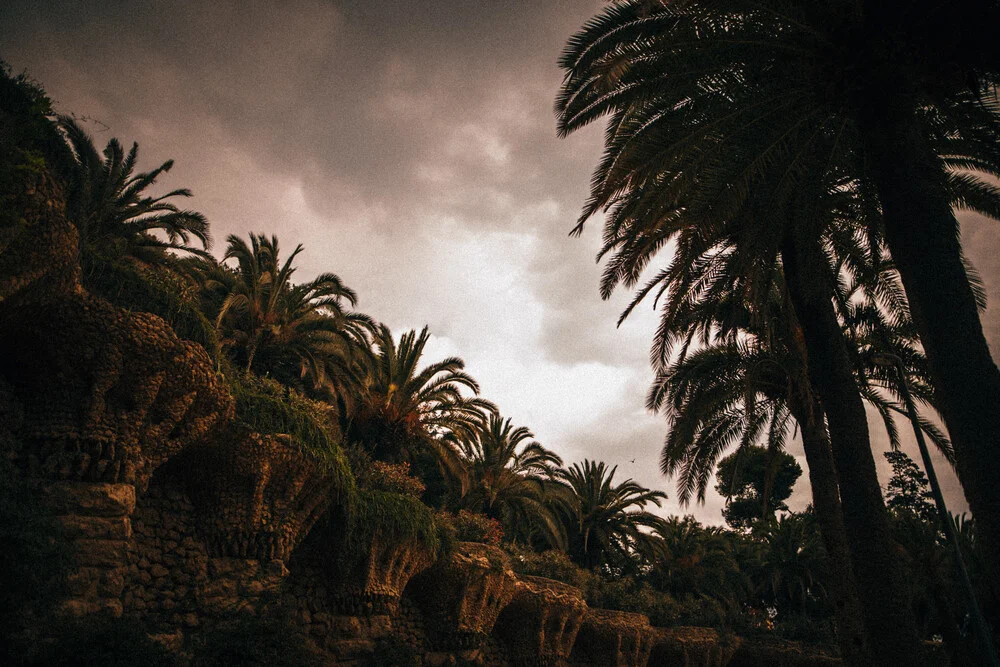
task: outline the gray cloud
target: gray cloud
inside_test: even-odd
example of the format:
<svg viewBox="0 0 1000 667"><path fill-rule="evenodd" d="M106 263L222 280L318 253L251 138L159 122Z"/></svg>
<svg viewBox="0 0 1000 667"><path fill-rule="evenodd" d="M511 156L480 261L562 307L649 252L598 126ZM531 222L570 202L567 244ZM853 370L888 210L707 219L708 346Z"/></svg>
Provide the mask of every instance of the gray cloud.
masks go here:
<svg viewBox="0 0 1000 667"><path fill-rule="evenodd" d="M375 2L300 0L285 3L142 0L130 3L12 0L0 7L0 57L38 78L63 110L100 120L88 125L101 142L112 136L140 142L142 166L177 159L164 187L190 187L196 194L192 204L211 218L219 249L228 233L277 232L287 250L303 242L301 276L333 269L361 293L362 308L396 329L431 325L436 352L463 355L489 397L567 459L598 458L620 465L619 474L657 488L667 488L655 464L666 425L642 409L650 374L645 359L656 315L646 308L617 330L614 323L628 295L601 302L597 291L600 269L593 260L601 236L595 219L580 240L566 238L580 210L601 145L601 128L596 127L564 140L556 139L552 103L562 76L555 63L565 39L602 5L601 0ZM963 222L969 252L994 292L1000 271L997 235L980 220ZM712 494L705 507L690 508L701 520L719 521L720 498ZM995 351L1000 340L1000 310L990 310L984 317ZM794 499L803 506L809 490L801 484ZM680 511L673 496L664 512Z"/></svg>

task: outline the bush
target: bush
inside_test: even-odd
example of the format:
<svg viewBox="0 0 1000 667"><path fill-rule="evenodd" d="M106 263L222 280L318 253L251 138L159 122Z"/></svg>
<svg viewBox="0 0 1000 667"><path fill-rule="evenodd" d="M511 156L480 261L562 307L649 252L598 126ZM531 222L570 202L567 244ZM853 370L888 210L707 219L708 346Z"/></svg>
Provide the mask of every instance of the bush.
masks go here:
<svg viewBox="0 0 1000 667"><path fill-rule="evenodd" d="M364 470L355 470L359 486L369 490L393 493L419 498L424 492L426 488L422 481L410 474L410 464L405 462L396 464L379 461L372 461Z"/></svg>
<svg viewBox="0 0 1000 667"><path fill-rule="evenodd" d="M215 329L199 308L195 288L186 279L167 268L153 268L141 267L129 259L109 259L88 253L83 256L82 284L93 293L124 309L151 313L160 317L169 324L180 338L196 342L203 346L212 358L217 358L218 344Z"/></svg>
<svg viewBox="0 0 1000 667"><path fill-rule="evenodd" d="M342 506L349 508L354 503L355 482L346 456L339 443L339 429L334 425L335 409L328 404L306 398L297 392L271 379L257 377L252 373L232 371L228 376L231 392L235 401L235 422L252 431L264 434L288 435L301 452L325 467L325 472L336 480L333 488Z"/></svg>
<svg viewBox="0 0 1000 667"><path fill-rule="evenodd" d="M439 530L434 513L418 499L411 496L381 491L363 490L358 493L354 508L349 514L346 538L338 556L348 568L355 558L370 549L372 540L376 533L383 539L395 542L414 541L424 546L435 558L441 550Z"/></svg>
<svg viewBox="0 0 1000 667"><path fill-rule="evenodd" d="M578 588L585 592L590 586L596 575L576 565L565 552L554 550L547 550L539 553L513 545L507 545L507 550L511 555L515 570L518 574L543 577L559 581Z"/></svg>
<svg viewBox="0 0 1000 667"><path fill-rule="evenodd" d="M196 644L192 663L193 667L229 667L237 665L249 667L308 667L323 664L318 656L308 647L299 631L287 617L282 615L254 616L245 614L232 621L204 634Z"/></svg>
<svg viewBox="0 0 1000 667"><path fill-rule="evenodd" d="M461 510L457 515L444 511L438 513L437 518L439 523L449 539L462 542L474 542L498 546L502 540L503 532L500 522L483 515Z"/></svg>
<svg viewBox="0 0 1000 667"><path fill-rule="evenodd" d="M144 628L137 620L101 615L67 622L61 625L59 633L54 642L43 644L35 656L21 664L55 667L88 667L96 665L103 667L173 667L180 664L177 657L170 653L166 648L149 637Z"/></svg>

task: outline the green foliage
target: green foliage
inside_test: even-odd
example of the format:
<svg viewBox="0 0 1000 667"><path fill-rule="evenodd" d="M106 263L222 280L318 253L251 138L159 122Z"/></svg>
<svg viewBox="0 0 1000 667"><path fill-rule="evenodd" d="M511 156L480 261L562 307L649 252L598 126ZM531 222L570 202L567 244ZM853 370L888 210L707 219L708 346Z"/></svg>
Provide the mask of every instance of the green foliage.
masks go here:
<svg viewBox="0 0 1000 667"><path fill-rule="evenodd" d="M150 172L135 173L138 160L138 145L134 143L127 153L116 137L109 140L103 152L99 153L91 138L74 118L64 116L59 118L59 124L72 151L73 158L68 180L67 213L70 220L79 230L81 254L97 253L104 256L131 257L149 264L169 264L177 260L168 250L181 251L207 257L210 240L207 220L202 214L180 209L168 200L177 197L191 197L188 189L177 189L155 197L145 194L160 176L172 168L173 161L169 160ZM193 236L205 249L189 245Z"/></svg>
<svg viewBox="0 0 1000 667"><path fill-rule="evenodd" d="M82 281L84 286L93 293L103 297L115 305L125 309L152 313L162 318L172 327L179 337L201 344L212 357L216 357L218 345L214 327L201 311L198 305L193 285L168 267L144 267L126 258L111 259L91 254L83 257Z"/></svg>
<svg viewBox="0 0 1000 667"><path fill-rule="evenodd" d="M289 618L280 614L266 614L262 616L243 614L238 618L205 633L199 638L194 652L193 667L228 667L236 665L251 667L309 667L324 664L321 659L308 648L299 630Z"/></svg>
<svg viewBox="0 0 1000 667"><path fill-rule="evenodd" d="M511 555L514 570L519 574L543 577L559 581L578 588L582 591L587 590L596 574L575 564L565 552L553 549L538 552L513 544L509 544L505 547Z"/></svg>
<svg viewBox="0 0 1000 667"><path fill-rule="evenodd" d="M202 276L208 302L217 303L217 310L211 313L219 332L220 342L227 356L242 369L269 376L312 396L349 404L357 393L367 360L367 334L374 324L366 315L345 310L345 306L355 304L358 296L332 273L325 273L306 283L296 284L291 280L296 271L294 261L303 248L300 244L282 261L277 237L250 234L250 244L231 234L223 261L236 260L236 270L209 263L194 266Z"/></svg>
<svg viewBox="0 0 1000 667"><path fill-rule="evenodd" d="M419 498L424 492L426 487L420 480L410 474L410 466L407 462L396 464L379 461L371 461L363 472L355 469L355 473L359 486L367 490L388 492Z"/></svg>
<svg viewBox="0 0 1000 667"><path fill-rule="evenodd" d="M748 529L758 520L773 518L776 511L787 511L787 505L783 502L791 495L794 485L803 471L793 456L785 452L752 445L740 449L718 462L716 491L730 499L722 512L728 524L735 529Z"/></svg>
<svg viewBox="0 0 1000 667"><path fill-rule="evenodd" d="M456 541L481 543L496 546L500 544L503 538L503 528L499 521L481 514L461 510L456 514L445 512L439 512L437 516L443 530L449 534L450 538Z"/></svg>
<svg viewBox="0 0 1000 667"><path fill-rule="evenodd" d="M345 454L340 446L332 406L306 398L297 392L273 380L258 377L250 373L231 372L228 376L232 394L235 400L235 420L252 431L264 434L287 435L302 452L312 457L327 468L327 473L336 477L335 491L343 496L353 495L355 483Z"/></svg>
<svg viewBox="0 0 1000 667"><path fill-rule="evenodd" d="M343 558L350 560L369 549L373 538L376 534L382 539L394 542L415 542L423 546L435 557L442 547L438 524L433 511L413 496L382 491L360 490L354 507L348 518L348 528L343 550Z"/></svg>
<svg viewBox="0 0 1000 667"><path fill-rule="evenodd" d="M99 615L76 620L64 621L58 627L55 642L41 644L37 654L24 664L51 667L88 667L96 665L103 667L179 667L180 661L163 646L149 637L144 628L137 620L129 618L116 618L106 615ZM206 663L211 664L236 664L232 663Z"/></svg>
<svg viewBox="0 0 1000 667"><path fill-rule="evenodd" d="M57 180L64 181L72 158L55 124L50 100L42 88L25 74L13 75L8 64L0 59L0 204L5 200L11 191L18 168L37 172L47 168ZM0 228L18 223L18 212L6 205L0 206Z"/></svg>
<svg viewBox="0 0 1000 667"><path fill-rule="evenodd" d="M630 478L616 485L614 478L617 467L609 467L603 462L586 460L569 468L556 470L556 478L568 487L574 496L573 501L562 505L569 539L569 553L575 562L587 568L609 567L617 571L634 570L642 560L651 558L656 548L655 539L643 529L655 529L663 523L663 519L644 509L649 503L659 507L666 496L664 492L647 489Z"/></svg>

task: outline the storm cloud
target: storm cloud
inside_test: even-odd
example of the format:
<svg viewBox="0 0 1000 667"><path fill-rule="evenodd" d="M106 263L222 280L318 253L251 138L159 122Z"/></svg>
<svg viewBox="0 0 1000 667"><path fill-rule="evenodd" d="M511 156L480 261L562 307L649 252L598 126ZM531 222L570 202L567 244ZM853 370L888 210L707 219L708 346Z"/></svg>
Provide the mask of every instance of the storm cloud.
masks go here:
<svg viewBox="0 0 1000 667"><path fill-rule="evenodd" d="M192 188L192 207L210 217L218 252L228 234L277 233L286 251L303 243L299 278L333 270L361 295L360 308L397 331L429 325L434 336L429 354L462 356L490 399L569 462L589 457L620 465L619 475L668 491L667 513L692 512L705 521L720 523L721 498L712 493L704 507L678 508L672 487L659 475L657 460L666 425L642 407L651 376L646 354L657 316L650 308L639 309L621 329L614 326L628 294L603 302L598 295L600 220L592 221L581 238L568 238L582 205L603 138L599 124L562 141L556 137L552 104L562 77L556 61L565 39L603 5L599 0L367 2L300 0L277 3L222 1L8 2L0 10L0 58L41 82L63 113L74 113L101 144L113 136L140 143L140 168L177 160L162 186ZM968 254L980 267L992 293L998 289L1000 242L990 223L964 220ZM1000 349L1000 310L990 310L983 316L994 351ZM957 511L967 507L952 473L942 475ZM797 509L810 502L804 477L792 498ZM888 448L878 424L872 422L877 449Z"/></svg>

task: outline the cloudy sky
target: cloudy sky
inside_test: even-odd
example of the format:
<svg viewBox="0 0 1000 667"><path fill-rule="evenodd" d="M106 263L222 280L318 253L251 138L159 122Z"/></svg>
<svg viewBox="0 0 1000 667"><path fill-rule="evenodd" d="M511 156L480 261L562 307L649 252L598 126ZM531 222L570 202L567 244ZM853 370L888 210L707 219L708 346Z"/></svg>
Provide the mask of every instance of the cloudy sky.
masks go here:
<svg viewBox="0 0 1000 667"><path fill-rule="evenodd" d="M60 112L76 114L101 145L113 136L140 144L140 168L149 169L172 157L177 162L162 185L193 189L191 207L209 216L219 254L229 234L277 233L286 252L303 243L299 279L333 270L361 295L360 308L397 331L429 325L434 337L429 353L436 359L452 353L463 357L488 398L568 462L590 457L619 465L619 475L668 492L664 513L690 512L705 522L721 523L721 499L712 493L704 506L677 507L673 486L658 474L657 458L666 425L642 407L651 376L646 359L656 314L645 308L618 330L614 326L627 294L602 303L597 290L600 269L593 260L601 238L598 220L579 238L567 237L583 202L601 146L600 126L560 141L551 107L562 76L555 62L566 38L602 6L600 0L424 0L290 0L286 2L125 0L63 1L7 0L0 8L0 56L17 72L26 71L46 88ZM1000 236L987 222L963 220L968 253L981 270L993 295L1000 287ZM938 461L954 511L967 509L953 475ZM984 314L991 345L1000 351L1000 308ZM806 506L810 494L803 476L790 503L796 509ZM872 422L878 452L888 448L877 424ZM800 446L791 450L805 466Z"/></svg>

